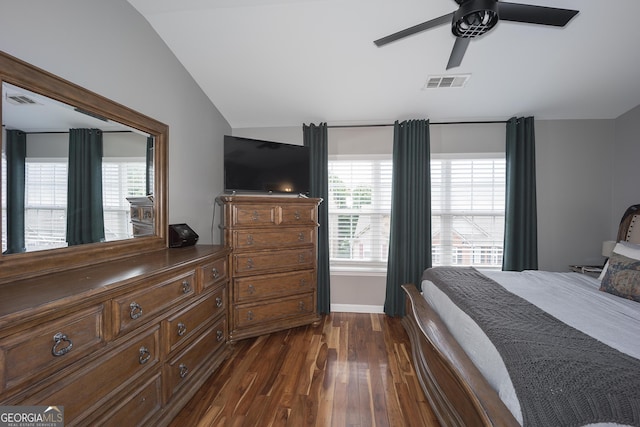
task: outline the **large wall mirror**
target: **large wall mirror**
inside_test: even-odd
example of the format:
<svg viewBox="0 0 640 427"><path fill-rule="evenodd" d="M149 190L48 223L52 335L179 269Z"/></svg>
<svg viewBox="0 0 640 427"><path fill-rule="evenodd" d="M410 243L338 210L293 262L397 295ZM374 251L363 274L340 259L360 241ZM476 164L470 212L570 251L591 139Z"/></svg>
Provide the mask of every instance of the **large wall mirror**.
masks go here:
<svg viewBox="0 0 640 427"><path fill-rule="evenodd" d="M1 193L2 197L2 254L0 258L0 281L104 261L137 253L166 247L166 179L167 126L152 119L8 55L0 52L0 79L2 86L2 135ZM138 209L143 209L145 222L139 223L140 218Z"/></svg>

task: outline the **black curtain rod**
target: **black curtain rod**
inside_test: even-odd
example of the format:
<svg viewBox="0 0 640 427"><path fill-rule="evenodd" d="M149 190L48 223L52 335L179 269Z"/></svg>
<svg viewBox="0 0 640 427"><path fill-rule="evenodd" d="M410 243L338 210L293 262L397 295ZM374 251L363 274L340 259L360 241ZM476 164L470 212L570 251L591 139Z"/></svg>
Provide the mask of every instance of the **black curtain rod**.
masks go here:
<svg viewBox="0 0 640 427"><path fill-rule="evenodd" d="M37 132L23 132L28 135L39 134L67 134L70 132L66 131L41 131ZM101 131L104 133L131 133L134 131L124 130L120 130L116 131Z"/></svg>
<svg viewBox="0 0 640 427"><path fill-rule="evenodd" d="M430 122L430 125L442 125L465 124L506 124L508 121L457 121L453 122ZM394 126L394 124L372 124L368 125L327 125L327 128L348 128L371 127L381 127Z"/></svg>

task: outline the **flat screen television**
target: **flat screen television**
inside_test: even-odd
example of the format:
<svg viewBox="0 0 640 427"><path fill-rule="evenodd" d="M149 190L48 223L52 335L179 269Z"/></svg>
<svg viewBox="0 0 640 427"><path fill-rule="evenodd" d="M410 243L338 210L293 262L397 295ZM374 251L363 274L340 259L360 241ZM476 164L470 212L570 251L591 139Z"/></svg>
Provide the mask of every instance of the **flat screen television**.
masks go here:
<svg viewBox="0 0 640 427"><path fill-rule="evenodd" d="M225 192L245 192L309 194L310 184L309 159L310 157L309 148L304 146L225 135L224 140L224 180Z"/></svg>

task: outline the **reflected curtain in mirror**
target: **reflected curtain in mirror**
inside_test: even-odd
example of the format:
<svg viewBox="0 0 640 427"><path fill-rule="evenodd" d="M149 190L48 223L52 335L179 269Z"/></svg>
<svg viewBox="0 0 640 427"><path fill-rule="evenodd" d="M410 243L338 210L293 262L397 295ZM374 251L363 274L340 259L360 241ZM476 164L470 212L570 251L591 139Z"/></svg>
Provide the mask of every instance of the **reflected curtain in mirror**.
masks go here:
<svg viewBox="0 0 640 427"><path fill-rule="evenodd" d="M519 271L538 268L537 247L537 217L536 182L534 117L520 118L513 117L506 123L506 194L505 217L504 248L502 270L507 271Z"/></svg>
<svg viewBox="0 0 640 427"><path fill-rule="evenodd" d="M407 283L415 283L420 290L421 275L426 268L431 267L431 203L430 170L430 137L428 120L411 120L400 123L396 120L394 127L392 196L389 247L384 312L390 316L405 316L405 296L401 286Z"/></svg>
<svg viewBox="0 0 640 427"><path fill-rule="evenodd" d="M328 209L329 192L328 181L328 134L326 122L319 125L303 125L303 137L304 145L310 148L310 197L321 198L324 202L318 206L318 220L320 225L318 229L318 261L317 268L318 296L317 307L319 313L330 313L330 278L329 255L329 237L328 226L329 222Z"/></svg>
<svg viewBox="0 0 640 427"><path fill-rule="evenodd" d="M67 209L67 241L69 246L104 241L104 216L102 196L102 164L103 150L102 131L98 129L70 129L69 134L68 202Z"/></svg>
<svg viewBox="0 0 640 427"><path fill-rule="evenodd" d="M7 224L7 248L4 254L25 253L25 176L26 150L26 134L19 130L7 130L6 133L7 188L7 216L6 220Z"/></svg>

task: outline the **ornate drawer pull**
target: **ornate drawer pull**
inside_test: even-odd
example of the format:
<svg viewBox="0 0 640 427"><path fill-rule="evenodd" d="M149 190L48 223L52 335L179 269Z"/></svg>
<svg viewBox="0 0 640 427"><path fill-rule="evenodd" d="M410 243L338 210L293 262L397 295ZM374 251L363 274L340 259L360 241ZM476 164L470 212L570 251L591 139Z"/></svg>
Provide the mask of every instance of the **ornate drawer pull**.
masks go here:
<svg viewBox="0 0 640 427"><path fill-rule="evenodd" d="M180 364L179 367L179 372L180 378L185 378L188 373L189 369L188 368L185 364Z"/></svg>
<svg viewBox="0 0 640 427"><path fill-rule="evenodd" d="M254 315L252 311L248 311L247 314L247 319L248 321L252 321L254 319Z"/></svg>
<svg viewBox="0 0 640 427"><path fill-rule="evenodd" d="M252 215L252 220L254 221L258 221L259 219L259 214L257 210L254 210L254 211Z"/></svg>
<svg viewBox="0 0 640 427"><path fill-rule="evenodd" d="M221 308L223 305L223 301L221 297L216 297L216 306L217 308Z"/></svg>
<svg viewBox="0 0 640 427"><path fill-rule="evenodd" d="M305 310L305 305L304 301L300 301L298 304L298 307L300 312L304 312Z"/></svg>
<svg viewBox="0 0 640 427"><path fill-rule="evenodd" d="M301 215L299 211L296 210L294 214L294 216L296 220L300 220L301 219Z"/></svg>
<svg viewBox="0 0 640 427"><path fill-rule="evenodd" d="M298 262L301 263L305 263L305 254L299 254L298 257Z"/></svg>
<svg viewBox="0 0 640 427"><path fill-rule="evenodd" d="M220 274L217 268L213 268L211 272L212 278L214 279L218 279L220 276Z"/></svg>
<svg viewBox="0 0 640 427"><path fill-rule="evenodd" d="M139 349L139 362L140 364L144 364L148 362L151 358L151 352L144 346Z"/></svg>
<svg viewBox="0 0 640 427"><path fill-rule="evenodd" d="M255 293L255 289L254 285L250 284L249 286L248 284L248 293L251 294L251 295Z"/></svg>
<svg viewBox="0 0 640 427"><path fill-rule="evenodd" d="M130 310L131 308L130 315L131 319L137 319L141 317L143 313L143 309L142 308L138 303L134 302L133 301L130 305Z"/></svg>
<svg viewBox="0 0 640 427"><path fill-rule="evenodd" d="M307 282L306 279L301 279L299 285L300 287L304 287L307 286Z"/></svg>
<svg viewBox="0 0 640 427"><path fill-rule="evenodd" d="M189 293L191 290L191 286L189 281L188 280L184 280L182 283L182 292L185 294Z"/></svg>
<svg viewBox="0 0 640 427"><path fill-rule="evenodd" d="M72 341L68 337L67 335L62 333L63 332L58 332L53 336L54 344L52 348L52 355L56 357L62 356L67 353L72 349L73 345ZM58 347L62 342L66 342L68 344L64 347L58 349Z"/></svg>
<svg viewBox="0 0 640 427"><path fill-rule="evenodd" d="M187 331L187 327L183 322L179 322L177 326L177 332L178 336L183 336L185 335Z"/></svg>
<svg viewBox="0 0 640 427"><path fill-rule="evenodd" d="M298 237L298 241L300 242L304 242L305 240L305 236L303 232L299 232Z"/></svg>
<svg viewBox="0 0 640 427"><path fill-rule="evenodd" d="M219 329L216 333L217 337L217 341L220 342L224 340L224 332L220 330Z"/></svg>
<svg viewBox="0 0 640 427"><path fill-rule="evenodd" d="M246 242L247 246L248 244L249 246L254 244L254 239L252 234L249 234L247 237Z"/></svg>
<svg viewBox="0 0 640 427"><path fill-rule="evenodd" d="M248 258L246 268L249 269L253 269L254 267L254 262L252 258Z"/></svg>

